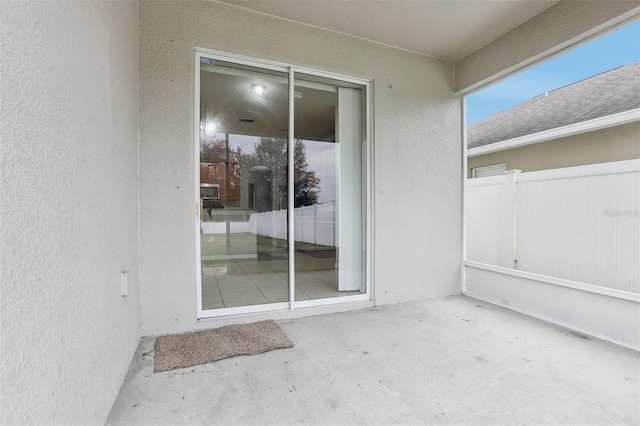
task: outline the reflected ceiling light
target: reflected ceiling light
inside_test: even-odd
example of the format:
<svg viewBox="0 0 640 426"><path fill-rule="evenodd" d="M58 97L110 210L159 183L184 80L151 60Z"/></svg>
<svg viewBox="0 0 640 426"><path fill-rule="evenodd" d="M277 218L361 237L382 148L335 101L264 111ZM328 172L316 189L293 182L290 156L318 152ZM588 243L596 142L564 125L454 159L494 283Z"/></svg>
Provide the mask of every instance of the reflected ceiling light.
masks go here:
<svg viewBox="0 0 640 426"><path fill-rule="evenodd" d="M204 125L204 130L207 135L211 136L215 133L216 129L215 123L211 122L207 122L205 126Z"/></svg>
<svg viewBox="0 0 640 426"><path fill-rule="evenodd" d="M266 90L266 86L262 84L252 84L251 88L259 94Z"/></svg>

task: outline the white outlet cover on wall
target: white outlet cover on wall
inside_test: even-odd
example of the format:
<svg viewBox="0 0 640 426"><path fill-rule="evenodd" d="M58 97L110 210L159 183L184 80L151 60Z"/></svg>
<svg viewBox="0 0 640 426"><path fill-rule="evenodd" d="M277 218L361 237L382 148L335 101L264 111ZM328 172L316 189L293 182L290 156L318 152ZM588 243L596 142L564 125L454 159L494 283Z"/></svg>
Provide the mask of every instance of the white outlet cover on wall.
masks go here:
<svg viewBox="0 0 640 426"><path fill-rule="evenodd" d="M128 271L125 271L121 273L121 296L125 298L128 294Z"/></svg>

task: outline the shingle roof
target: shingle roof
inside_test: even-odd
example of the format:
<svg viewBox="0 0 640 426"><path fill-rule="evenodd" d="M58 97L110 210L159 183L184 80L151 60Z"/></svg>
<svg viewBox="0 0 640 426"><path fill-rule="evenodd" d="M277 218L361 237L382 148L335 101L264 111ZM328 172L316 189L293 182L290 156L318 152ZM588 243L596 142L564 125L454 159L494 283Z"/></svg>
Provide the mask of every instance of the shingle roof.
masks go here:
<svg viewBox="0 0 640 426"><path fill-rule="evenodd" d="M635 109L640 108L640 62L620 67L538 96L506 110L469 125L467 135L469 149L569 125Z"/></svg>

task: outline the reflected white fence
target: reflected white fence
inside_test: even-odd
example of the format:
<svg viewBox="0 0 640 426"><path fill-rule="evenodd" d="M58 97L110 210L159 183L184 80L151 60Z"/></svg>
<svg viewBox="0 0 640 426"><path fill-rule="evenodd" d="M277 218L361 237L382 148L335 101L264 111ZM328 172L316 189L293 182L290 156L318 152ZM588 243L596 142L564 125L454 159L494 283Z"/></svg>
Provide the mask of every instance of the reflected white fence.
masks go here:
<svg viewBox="0 0 640 426"><path fill-rule="evenodd" d="M619 162L524 173L512 171L500 176L467 180L467 260L513 269L640 294L640 159Z"/></svg>
<svg viewBox="0 0 640 426"><path fill-rule="evenodd" d="M300 242L335 247L337 246L337 229L336 220L338 212L338 202L332 202L294 208L294 240ZM235 233L252 233L279 239L287 239L287 210L277 210L260 213L252 213L248 221L244 222L230 222L230 232ZM202 234L226 234L226 222L202 222Z"/></svg>

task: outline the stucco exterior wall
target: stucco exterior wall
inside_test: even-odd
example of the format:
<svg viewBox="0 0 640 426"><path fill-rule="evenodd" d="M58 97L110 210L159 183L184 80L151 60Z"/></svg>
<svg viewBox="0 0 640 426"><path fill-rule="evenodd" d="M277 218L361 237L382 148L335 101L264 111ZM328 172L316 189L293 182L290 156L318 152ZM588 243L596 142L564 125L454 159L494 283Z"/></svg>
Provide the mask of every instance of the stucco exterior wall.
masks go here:
<svg viewBox="0 0 640 426"><path fill-rule="evenodd" d="M138 250L137 220L137 7L135 3L91 2L2 2L0 45L1 150L0 225L1 256L0 317L0 424L102 424L106 419L139 341ZM129 297L120 297L120 274L129 269Z"/></svg>
<svg viewBox="0 0 640 426"><path fill-rule="evenodd" d="M468 158L468 177L471 177L471 170L476 167L502 163L506 163L506 170L518 169L526 172L626 160L640 158L640 121L595 131L497 152Z"/></svg>
<svg viewBox="0 0 640 426"><path fill-rule="evenodd" d="M493 81L497 78L505 76L559 53L565 49L576 45L630 20L640 14L640 6L637 1L615 0L581 1L571 0L562 0L480 49L455 63L455 87L457 92L466 93Z"/></svg>
<svg viewBox="0 0 640 426"><path fill-rule="evenodd" d="M139 9L140 35L140 145L141 153L140 189L142 335L149 335L190 330L196 325L196 274L193 123L194 105L194 50L196 46L243 54L374 80L375 200L375 252L374 267L376 304L386 304L457 293L460 289L461 203L461 100L453 92L453 64L320 29L214 2L142 2Z"/></svg>

